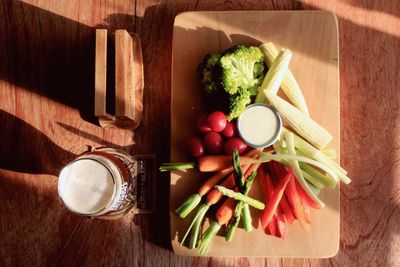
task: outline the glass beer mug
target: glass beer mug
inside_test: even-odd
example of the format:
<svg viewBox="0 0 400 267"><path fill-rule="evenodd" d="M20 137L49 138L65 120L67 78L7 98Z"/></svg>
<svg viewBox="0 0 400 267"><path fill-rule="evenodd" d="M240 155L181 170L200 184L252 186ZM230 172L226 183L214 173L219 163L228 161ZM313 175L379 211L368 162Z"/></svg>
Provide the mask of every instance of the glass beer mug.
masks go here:
<svg viewBox="0 0 400 267"><path fill-rule="evenodd" d="M131 211L138 213L148 213L153 212L155 202L153 193L155 188L155 157L152 155L137 155L133 156L123 151L110 148L98 148L84 153L63 168L60 173L58 183L58 192L65 206L74 213L85 216L103 219L115 219L120 218Z"/></svg>

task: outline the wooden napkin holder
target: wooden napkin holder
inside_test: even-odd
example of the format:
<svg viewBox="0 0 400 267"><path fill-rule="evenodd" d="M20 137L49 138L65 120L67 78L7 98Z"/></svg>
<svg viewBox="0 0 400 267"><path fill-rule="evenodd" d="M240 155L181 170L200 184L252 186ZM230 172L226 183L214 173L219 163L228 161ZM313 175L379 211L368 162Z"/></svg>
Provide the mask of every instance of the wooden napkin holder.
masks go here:
<svg viewBox="0 0 400 267"><path fill-rule="evenodd" d="M96 29L95 68L95 115L98 119L101 127L108 128L118 128L135 129L139 124L141 119L143 107L143 90L144 86L143 69L142 51L139 37L135 34L129 33L125 30L116 30L114 34L110 35L106 29ZM113 45L115 49L113 54L112 49Z"/></svg>

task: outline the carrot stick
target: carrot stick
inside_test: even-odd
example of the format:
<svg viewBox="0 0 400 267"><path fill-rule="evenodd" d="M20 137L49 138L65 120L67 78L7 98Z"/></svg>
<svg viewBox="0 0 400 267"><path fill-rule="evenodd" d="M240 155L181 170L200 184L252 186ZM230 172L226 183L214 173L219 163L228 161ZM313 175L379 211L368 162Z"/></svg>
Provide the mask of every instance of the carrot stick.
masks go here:
<svg viewBox="0 0 400 267"><path fill-rule="evenodd" d="M229 198L228 197L217 211L215 217L216 217L216 221L212 222L209 227L204 234L201 239L199 249L199 253L204 254L205 254L208 248L211 244L213 239L221 227L223 225L227 224L232 217L233 216L236 204L236 200Z"/></svg>
<svg viewBox="0 0 400 267"><path fill-rule="evenodd" d="M208 156L204 156L199 158L198 161L198 169L202 172L207 172L220 171L229 168L232 164L232 157L230 156L214 155L210 155ZM247 165L255 162L254 158L242 156L240 157L241 165Z"/></svg>
<svg viewBox="0 0 400 267"><path fill-rule="evenodd" d="M284 193L286 187L290 179L293 175L293 174L289 172L289 173L284 176L279 182L277 186L274 190L269 202L267 204L261 217L261 224L264 230L270 222L271 222L280 202Z"/></svg>
<svg viewBox="0 0 400 267"><path fill-rule="evenodd" d="M222 170L218 172L211 177L198 189L198 193L200 196L204 196L206 194L212 189L213 189L218 182L223 178L229 174L233 172L233 166L229 166L231 167ZM260 150L254 149L243 155L246 157L251 157L255 155ZM233 174L232 174L226 179L230 179L231 175L233 180ZM250 164L246 164L244 165L248 165Z"/></svg>

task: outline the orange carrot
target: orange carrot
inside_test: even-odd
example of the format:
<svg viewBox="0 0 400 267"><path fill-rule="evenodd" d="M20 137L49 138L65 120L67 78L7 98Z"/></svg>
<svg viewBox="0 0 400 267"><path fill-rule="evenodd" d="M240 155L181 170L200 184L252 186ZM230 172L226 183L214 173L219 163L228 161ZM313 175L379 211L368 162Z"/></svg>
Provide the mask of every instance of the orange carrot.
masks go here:
<svg viewBox="0 0 400 267"><path fill-rule="evenodd" d="M198 193L200 196L204 196L206 194L212 189L213 189L218 182L223 178L228 175L228 174L233 172L233 166L230 167L225 169L218 172L211 177L198 189ZM255 154L260 151L258 149L254 149L243 155L246 157L251 157L255 155ZM227 179L230 179L231 175L234 182L234 178L232 173Z"/></svg>
<svg viewBox="0 0 400 267"><path fill-rule="evenodd" d="M212 205L217 203L222 197L222 193L218 190L214 188L214 189L210 191L207 195L207 199L206 201L208 205ZM242 167L242 169L244 173L244 177L247 178L253 171L257 169L260 164L256 163L258 164L253 164ZM229 175L229 177L222 182L221 185L227 188L232 188L236 185L235 184L234 174L233 173Z"/></svg>
<svg viewBox="0 0 400 267"><path fill-rule="evenodd" d="M232 198L227 198L220 208L217 210L216 215L216 219L219 225L223 225L227 224L234 214L234 212L236 204L236 200L235 200Z"/></svg>
<svg viewBox="0 0 400 267"><path fill-rule="evenodd" d="M212 155L208 156L204 156L199 158L198 161L198 169L202 172L206 172L221 171L231 167L232 163L232 156ZM254 159L250 157L240 156L241 165L247 165L253 163L254 163Z"/></svg>

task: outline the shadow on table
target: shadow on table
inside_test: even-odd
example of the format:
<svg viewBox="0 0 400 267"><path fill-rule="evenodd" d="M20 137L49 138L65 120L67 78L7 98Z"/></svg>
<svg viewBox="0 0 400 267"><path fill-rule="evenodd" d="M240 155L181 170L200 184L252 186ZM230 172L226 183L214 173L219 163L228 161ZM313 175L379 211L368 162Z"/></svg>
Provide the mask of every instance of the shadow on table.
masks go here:
<svg viewBox="0 0 400 267"><path fill-rule="evenodd" d="M37 174L48 174L57 176L61 168L67 163L73 159L76 155L62 148L56 144L41 132L31 125L0 109L0 123L1 127L0 134L0 140L7 140L7 142L2 141L0 152L0 168L24 173Z"/></svg>

